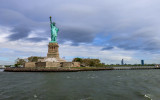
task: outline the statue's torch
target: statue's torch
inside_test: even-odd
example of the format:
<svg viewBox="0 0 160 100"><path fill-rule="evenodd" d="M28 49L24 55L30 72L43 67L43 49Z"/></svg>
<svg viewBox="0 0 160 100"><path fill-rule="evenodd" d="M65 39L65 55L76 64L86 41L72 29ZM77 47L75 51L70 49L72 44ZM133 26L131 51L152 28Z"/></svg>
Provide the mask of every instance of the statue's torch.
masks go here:
<svg viewBox="0 0 160 100"><path fill-rule="evenodd" d="M52 23L51 17L52 18L50 15L49 19L50 17L50 23Z"/></svg>

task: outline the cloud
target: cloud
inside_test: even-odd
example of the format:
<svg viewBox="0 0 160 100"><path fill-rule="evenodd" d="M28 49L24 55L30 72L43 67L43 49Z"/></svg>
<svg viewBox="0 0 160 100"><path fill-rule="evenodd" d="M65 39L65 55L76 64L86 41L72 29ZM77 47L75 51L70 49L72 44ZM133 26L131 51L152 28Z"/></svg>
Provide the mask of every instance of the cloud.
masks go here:
<svg viewBox="0 0 160 100"><path fill-rule="evenodd" d="M9 40L13 41L21 39L28 37L29 33L31 30L25 27L17 27L19 26L15 27L11 32L14 33L9 36L9 38L8 36Z"/></svg>
<svg viewBox="0 0 160 100"><path fill-rule="evenodd" d="M91 43L94 39L95 35L96 35L94 31L93 30L95 29L90 29L90 28L86 26L87 27L81 26L76 27L74 26L69 26L71 27L65 26L67 27L61 27L61 29L59 33L59 41L62 42L66 41L70 41L74 44L77 45L75 44L84 43Z"/></svg>
<svg viewBox="0 0 160 100"><path fill-rule="evenodd" d="M119 63L119 65L122 58L125 60L125 63L129 63L133 64L136 63L140 63L140 60L143 59L148 63L158 63L158 59L155 58L159 56L159 54L153 54L146 52L139 52L131 50L126 50L119 48L115 47L111 49L105 50L101 50L105 47L103 46L98 46L90 44L86 44L82 43L78 45L71 45L74 43L70 42L64 42L63 44L59 44L59 52L61 57L65 57L66 59L66 60L70 61L75 57L83 57L88 58L88 57L92 58L96 58L101 59L101 61L107 64L115 64ZM0 56L4 59L0 59L0 63L3 64L13 64L16 58L25 58L31 56L46 56L47 52L47 50L48 40L41 41L39 42L35 42L25 41L25 44L24 42L21 38L20 40L14 41L2 42L0 43L0 47L4 47L2 48L0 48ZM30 38L33 38L37 36L35 36L30 36ZM154 61L151 60L153 57ZM6 29L8 29L7 27ZM4 32L6 32L5 30Z"/></svg>
<svg viewBox="0 0 160 100"><path fill-rule="evenodd" d="M108 46L101 49L104 50L110 50L114 48L115 47Z"/></svg>
<svg viewBox="0 0 160 100"><path fill-rule="evenodd" d="M49 39L47 38L35 37L33 38L28 38L25 40L32 42L39 42L44 41Z"/></svg>
<svg viewBox="0 0 160 100"><path fill-rule="evenodd" d="M22 14L16 11L7 9L0 9L0 13L3 13L1 17L0 15L1 26L11 27L10 29L10 33L13 33L9 35L8 38L11 41L15 41L20 39L24 39L24 41L27 40L32 40L29 38L27 39L27 38L31 33L32 32L36 30L45 30L42 32L37 31L36 35L37 34L39 34L40 37L39 38L41 42L43 36L47 37L46 38L50 35L45 33L48 33L45 31L46 29L47 24L44 22L38 22L34 21L29 18L28 18ZM38 42L37 38L34 39L36 40L32 41L33 42ZM49 27L49 24L48 25ZM43 39L44 41L44 38Z"/></svg>
<svg viewBox="0 0 160 100"><path fill-rule="evenodd" d="M9 28L5 34L0 31L0 43L4 43L4 41L17 43L18 42L25 42L29 44L42 43L46 42L46 46L50 35L49 16L52 16L54 21L56 22L56 26L60 29L58 37L58 42L62 45L70 41L69 45L75 48L83 45L85 49L88 45L92 45L94 50L100 46L101 47L100 52L106 52L118 48L123 51L134 52L140 56L137 57L133 55L128 56L134 59L134 60L145 56L138 54L140 53L149 52L150 54L157 55L159 54L160 46L160 39L159 41L160 33L160 22L159 18L160 14L158 12L160 9L159 5L160 1L156 0L136 0L132 1L124 0L119 1L107 0L103 0L100 2L97 0L78 1L72 0L70 2L63 0L38 0L26 0L13 0L15 1L7 0L1 0L0 3L0 26ZM31 48L29 45L25 49ZM91 50L86 49L87 53ZM2 47L6 48L3 44ZM19 45L23 47L23 44ZM95 56L99 56L98 54Z"/></svg>

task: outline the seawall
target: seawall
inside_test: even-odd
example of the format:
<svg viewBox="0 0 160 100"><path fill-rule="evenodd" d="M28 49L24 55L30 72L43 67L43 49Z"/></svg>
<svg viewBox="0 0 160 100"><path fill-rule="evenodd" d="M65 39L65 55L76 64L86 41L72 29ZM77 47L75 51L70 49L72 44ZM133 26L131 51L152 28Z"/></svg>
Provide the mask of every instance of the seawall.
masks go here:
<svg viewBox="0 0 160 100"><path fill-rule="evenodd" d="M7 72L71 72L86 71L94 71L109 70L140 70L155 69L160 69L160 67L150 66L133 66L131 67L102 67L104 68L92 67L94 68L90 67L86 68L87 67L81 68L5 68L4 71Z"/></svg>
<svg viewBox="0 0 160 100"><path fill-rule="evenodd" d="M87 68L89 69L83 68L80 69L76 68L7 68L3 71L8 72L71 72L86 71L92 71L107 70L113 70L113 68Z"/></svg>

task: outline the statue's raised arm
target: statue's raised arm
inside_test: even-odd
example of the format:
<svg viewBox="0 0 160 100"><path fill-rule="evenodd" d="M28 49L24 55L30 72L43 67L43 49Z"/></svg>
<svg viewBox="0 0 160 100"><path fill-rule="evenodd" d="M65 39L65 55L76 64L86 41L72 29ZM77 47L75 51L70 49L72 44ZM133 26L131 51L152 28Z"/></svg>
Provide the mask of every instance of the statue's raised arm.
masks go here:
<svg viewBox="0 0 160 100"><path fill-rule="evenodd" d="M50 17L50 24L52 24L52 18L51 20L52 17L50 15L49 19Z"/></svg>

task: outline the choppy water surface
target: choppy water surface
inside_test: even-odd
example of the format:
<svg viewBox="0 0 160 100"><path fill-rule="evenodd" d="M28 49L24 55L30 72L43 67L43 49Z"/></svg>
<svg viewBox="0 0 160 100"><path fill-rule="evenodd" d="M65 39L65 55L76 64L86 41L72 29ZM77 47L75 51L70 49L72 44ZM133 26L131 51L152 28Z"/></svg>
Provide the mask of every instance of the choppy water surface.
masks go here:
<svg viewBox="0 0 160 100"><path fill-rule="evenodd" d="M100 71L78 72L63 72L59 73L45 72L37 73L39 72L0 72L0 100L160 100L160 70L114 70L110 71Z"/></svg>

